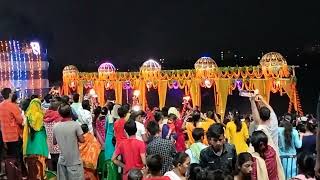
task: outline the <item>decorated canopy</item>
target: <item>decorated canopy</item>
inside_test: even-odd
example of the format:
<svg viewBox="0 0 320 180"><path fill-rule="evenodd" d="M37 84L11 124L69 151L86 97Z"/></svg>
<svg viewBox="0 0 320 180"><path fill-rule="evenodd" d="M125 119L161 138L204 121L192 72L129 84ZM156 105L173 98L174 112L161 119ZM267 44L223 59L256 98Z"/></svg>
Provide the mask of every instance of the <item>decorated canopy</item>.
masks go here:
<svg viewBox="0 0 320 180"><path fill-rule="evenodd" d="M290 100L290 111L292 106L297 111L302 113L296 88L296 79L294 71L295 66L288 66L286 61L281 54L273 52L264 55L261 60L259 66L229 67L219 67L211 57L203 57L197 60L195 64L195 69L165 70L161 70L161 66L158 62L151 60L144 62L140 69L140 72L116 72L114 67L111 63L103 64L99 67L98 73L92 72L92 73L72 71L77 74L70 76L69 73L63 72L64 88L63 86L64 94L71 94L70 86L72 83L77 85L76 93L82 94L83 85L91 81L94 85L93 87L98 95L100 104L105 104L105 90L110 89L115 89L116 103L122 103L122 90L129 88L140 90L141 95L139 98L141 105L146 109L146 89L154 88L158 90L159 98L159 104L160 108L164 107L167 93L167 89L178 88L185 90L185 94L191 96L193 106L197 106L201 107L201 87L209 88L213 87L214 91L215 103L216 112L224 116L227 101L227 97L231 92L237 88L243 90L253 90L258 89L261 95L269 102L270 92L283 94L287 94ZM101 71L105 71L109 75L101 76Z"/></svg>

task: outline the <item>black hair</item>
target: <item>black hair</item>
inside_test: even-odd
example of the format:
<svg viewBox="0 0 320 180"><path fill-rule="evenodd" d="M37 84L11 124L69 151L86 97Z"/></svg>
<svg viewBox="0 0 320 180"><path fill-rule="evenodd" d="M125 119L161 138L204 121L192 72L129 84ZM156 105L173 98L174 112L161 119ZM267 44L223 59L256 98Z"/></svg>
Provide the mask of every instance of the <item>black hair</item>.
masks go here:
<svg viewBox="0 0 320 180"><path fill-rule="evenodd" d="M8 99L10 95L12 92L13 91L9 88L3 88L1 91L1 95L2 95L4 99Z"/></svg>
<svg viewBox="0 0 320 180"><path fill-rule="evenodd" d="M176 167L180 164L183 164L189 156L184 152L180 152L176 154L173 159L172 163L174 167Z"/></svg>
<svg viewBox="0 0 320 180"><path fill-rule="evenodd" d="M90 101L88 100L83 100L82 103L82 108L87 110L90 111Z"/></svg>
<svg viewBox="0 0 320 180"><path fill-rule="evenodd" d="M237 158L237 168L238 174L240 170L239 167L240 167L245 163L249 161L253 161L253 158L251 154L247 152L243 152L239 154Z"/></svg>
<svg viewBox="0 0 320 180"><path fill-rule="evenodd" d="M69 104L69 100L70 100L69 96L65 95L61 97L61 99L62 103L67 104Z"/></svg>
<svg viewBox="0 0 320 180"><path fill-rule="evenodd" d="M315 165L315 159L314 155L306 153L307 152L303 152L299 154L297 158L297 162L299 170L300 173L306 176L306 178L313 178L315 177L315 173L314 169Z"/></svg>
<svg viewBox="0 0 320 180"><path fill-rule="evenodd" d="M210 138L220 138L221 135L224 135L224 127L223 125L219 123L214 123L216 124L211 125L208 130L207 133L207 137Z"/></svg>
<svg viewBox="0 0 320 180"><path fill-rule="evenodd" d="M192 119L191 117L194 127L196 127L196 123L199 122L199 121L201 117L201 112L197 110L193 111L192 115Z"/></svg>
<svg viewBox="0 0 320 180"><path fill-rule="evenodd" d="M205 172L200 165L201 164L193 163L191 165L190 163L189 170L189 175L188 180L205 180Z"/></svg>
<svg viewBox="0 0 320 180"><path fill-rule="evenodd" d="M234 122L236 126L236 132L240 132L242 128L242 124L240 112L238 110L234 110L233 113Z"/></svg>
<svg viewBox="0 0 320 180"><path fill-rule="evenodd" d="M146 161L147 166L149 171L150 171L151 175L156 175L161 171L163 163L162 157L158 154L150 154L152 155L148 155Z"/></svg>
<svg viewBox="0 0 320 180"><path fill-rule="evenodd" d="M108 110L107 107L102 107L101 110L101 114L103 115L107 115L108 114Z"/></svg>
<svg viewBox="0 0 320 180"><path fill-rule="evenodd" d="M262 121L266 121L270 119L270 113L271 113L269 109L270 108L268 108L264 106L259 109L259 114Z"/></svg>
<svg viewBox="0 0 320 180"><path fill-rule="evenodd" d="M26 111L28 108L31 101L30 99L23 99L20 104L21 109L24 111Z"/></svg>
<svg viewBox="0 0 320 180"><path fill-rule="evenodd" d="M84 134L89 132L89 129L87 124L83 124L82 123L81 128Z"/></svg>
<svg viewBox="0 0 320 180"><path fill-rule="evenodd" d="M120 118L124 118L127 114L128 113L128 109L123 105L122 106L118 108L118 114Z"/></svg>
<svg viewBox="0 0 320 180"><path fill-rule="evenodd" d="M80 95L77 93L76 92L73 96L73 102L78 103L80 98Z"/></svg>
<svg viewBox="0 0 320 180"><path fill-rule="evenodd" d="M140 169L131 169L128 173L128 180L142 180L143 178L143 174Z"/></svg>
<svg viewBox="0 0 320 180"><path fill-rule="evenodd" d="M231 176L227 174L223 171L219 169L214 170L208 169L207 170L206 180L233 180L233 176L232 178Z"/></svg>
<svg viewBox="0 0 320 180"><path fill-rule="evenodd" d="M250 140L251 140L251 143L254 148L255 152L258 152L260 155L260 157L263 153L261 149L260 150L261 145L267 146L268 142L268 138L266 134L263 131L259 130L260 131L255 131L253 132Z"/></svg>
<svg viewBox="0 0 320 180"><path fill-rule="evenodd" d="M167 117L168 116L168 112L169 108L165 106L165 107L162 108L161 111L163 115L163 116Z"/></svg>
<svg viewBox="0 0 320 180"><path fill-rule="evenodd" d="M147 114L142 110L138 110L140 111L133 111L130 115L130 119L132 119L137 120L135 119L139 116L144 116Z"/></svg>
<svg viewBox="0 0 320 180"><path fill-rule="evenodd" d="M31 101L32 100L36 98L38 98L40 97L36 94L34 94L30 96Z"/></svg>
<svg viewBox="0 0 320 180"><path fill-rule="evenodd" d="M285 120L284 120L283 124L282 124L284 128L284 133L283 131L285 146L285 148L288 149L291 147L292 143L292 130L293 128L291 123Z"/></svg>
<svg viewBox="0 0 320 180"><path fill-rule="evenodd" d="M59 107L58 111L61 117L66 118L70 118L72 114L72 111L70 105L66 104L61 104Z"/></svg>
<svg viewBox="0 0 320 180"><path fill-rule="evenodd" d="M137 130L136 124L134 120L132 119L130 119L125 123L124 128L128 135L128 136L132 136L136 134Z"/></svg>
<svg viewBox="0 0 320 180"><path fill-rule="evenodd" d="M11 98L11 102L16 103L18 98L18 96L16 92L14 93L13 93Z"/></svg>
<svg viewBox="0 0 320 180"><path fill-rule="evenodd" d="M214 120L214 114L216 114L212 111L207 111L207 117Z"/></svg>
<svg viewBox="0 0 320 180"><path fill-rule="evenodd" d="M114 103L109 101L106 106L107 110L112 111L113 110L113 106L116 105Z"/></svg>
<svg viewBox="0 0 320 180"><path fill-rule="evenodd" d="M171 120L176 121L178 117L174 114L172 113L171 112L168 116L168 119L173 119Z"/></svg>
<svg viewBox="0 0 320 180"><path fill-rule="evenodd" d="M123 107L127 112L128 113L131 108L131 105L127 103L126 103L122 105Z"/></svg>
<svg viewBox="0 0 320 180"><path fill-rule="evenodd" d="M62 98L59 96L55 96L54 99L56 101L62 102Z"/></svg>
<svg viewBox="0 0 320 180"><path fill-rule="evenodd" d="M306 129L313 133L315 133L316 126L315 122L314 124L312 120L308 120L310 121L307 121L306 125Z"/></svg>
<svg viewBox="0 0 320 180"><path fill-rule="evenodd" d="M202 128L194 128L192 132L192 136L195 141L197 141L201 140L202 137L203 139L204 135L204 129Z"/></svg>
<svg viewBox="0 0 320 180"><path fill-rule="evenodd" d="M57 101L53 101L50 103L49 110L57 111L58 109L61 104L61 102Z"/></svg>
<svg viewBox="0 0 320 180"><path fill-rule="evenodd" d="M154 119L157 123L158 122L163 118L163 116L162 112L158 111L157 110L154 114Z"/></svg>
<svg viewBox="0 0 320 180"><path fill-rule="evenodd" d="M50 103L51 99L52 99L52 95L50 94L46 94L44 98L44 99L46 103Z"/></svg>
<svg viewBox="0 0 320 180"><path fill-rule="evenodd" d="M147 125L147 129L151 136L153 136L157 134L159 131L160 133L160 128L158 123L154 121L150 121Z"/></svg>

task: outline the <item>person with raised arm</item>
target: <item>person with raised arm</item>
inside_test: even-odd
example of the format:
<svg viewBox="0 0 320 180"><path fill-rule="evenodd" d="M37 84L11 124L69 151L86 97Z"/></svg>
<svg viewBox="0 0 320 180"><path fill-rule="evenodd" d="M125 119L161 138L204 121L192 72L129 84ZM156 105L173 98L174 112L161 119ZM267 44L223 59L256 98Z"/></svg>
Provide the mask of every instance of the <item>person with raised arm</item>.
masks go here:
<svg viewBox="0 0 320 180"><path fill-rule="evenodd" d="M277 117L273 109L269 104L262 96L258 94L258 95L251 97L250 100L252 112L253 119L256 126L256 129L261 130L263 130L267 135L271 137L272 141L271 143L273 144L275 149L278 151L278 122ZM258 109L257 104L259 104L259 108Z"/></svg>

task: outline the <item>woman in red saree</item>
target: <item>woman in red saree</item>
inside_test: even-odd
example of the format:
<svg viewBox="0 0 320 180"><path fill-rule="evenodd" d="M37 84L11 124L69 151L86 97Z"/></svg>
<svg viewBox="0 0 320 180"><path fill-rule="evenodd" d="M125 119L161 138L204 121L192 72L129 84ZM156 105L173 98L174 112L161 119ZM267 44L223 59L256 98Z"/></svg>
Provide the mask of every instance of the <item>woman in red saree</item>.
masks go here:
<svg viewBox="0 0 320 180"><path fill-rule="evenodd" d="M272 146L273 145L268 144L268 136L262 131L255 131L252 135L251 142L254 149L254 152L252 153L253 159L253 168L252 172L251 177L252 180L258 180L262 179L269 180L283 180L285 179L279 155L276 151Z"/></svg>
<svg viewBox="0 0 320 180"><path fill-rule="evenodd" d="M84 143L79 143L79 145L80 155L83 162L84 171L85 179L88 180L97 180L96 172L98 160L99 155L101 150L101 146L97 139L95 138L93 134L90 133L87 125L86 124L82 124L81 127L84 133L84 137L85 141Z"/></svg>

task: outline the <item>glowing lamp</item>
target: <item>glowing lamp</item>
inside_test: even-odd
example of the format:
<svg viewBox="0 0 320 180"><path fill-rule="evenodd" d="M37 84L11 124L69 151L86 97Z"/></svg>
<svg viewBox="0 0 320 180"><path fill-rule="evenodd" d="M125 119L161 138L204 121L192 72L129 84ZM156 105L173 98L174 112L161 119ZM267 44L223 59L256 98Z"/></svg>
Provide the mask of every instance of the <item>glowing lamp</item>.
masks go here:
<svg viewBox="0 0 320 180"><path fill-rule="evenodd" d="M109 78L113 76L111 75L114 75L116 71L116 70L115 66L112 63L106 62L104 63L103 63L99 66L98 71L99 78L104 80Z"/></svg>
<svg viewBox="0 0 320 180"><path fill-rule="evenodd" d="M216 63L212 58L208 57L202 57L198 59L194 65L196 72L196 76L200 78L206 78L210 77L215 74L213 73L211 73L216 71L218 67Z"/></svg>
<svg viewBox="0 0 320 180"><path fill-rule="evenodd" d="M137 105L136 105L132 107L132 110L135 111L140 111L141 110L141 106Z"/></svg>
<svg viewBox="0 0 320 180"><path fill-rule="evenodd" d="M133 94L135 97L139 97L140 95L140 91L138 90L134 90Z"/></svg>
<svg viewBox="0 0 320 180"><path fill-rule="evenodd" d="M265 76L269 76L269 75L281 73L281 76L285 76L286 77L289 75L287 66L287 62L285 58L279 53L275 52L269 52L262 57L260 61L260 64L262 68L263 73Z"/></svg>
<svg viewBox="0 0 320 180"><path fill-rule="evenodd" d="M185 101L189 101L191 99L190 96L184 96L183 99Z"/></svg>
<svg viewBox="0 0 320 180"><path fill-rule="evenodd" d="M145 79L151 79L158 76L161 70L161 65L156 61L152 59L148 59L150 60L145 61L140 68L140 71L142 75Z"/></svg>
<svg viewBox="0 0 320 180"><path fill-rule="evenodd" d="M77 66L71 65L67 65L69 66L65 66L63 70L63 78L68 78L73 79L77 77L79 72L77 68L75 67Z"/></svg>
<svg viewBox="0 0 320 180"><path fill-rule="evenodd" d="M210 88L212 85L211 81L209 79L205 79L204 83L206 88Z"/></svg>
<svg viewBox="0 0 320 180"><path fill-rule="evenodd" d="M41 51L40 53L40 46L39 42L31 42L30 44L33 54L38 55L40 55Z"/></svg>

